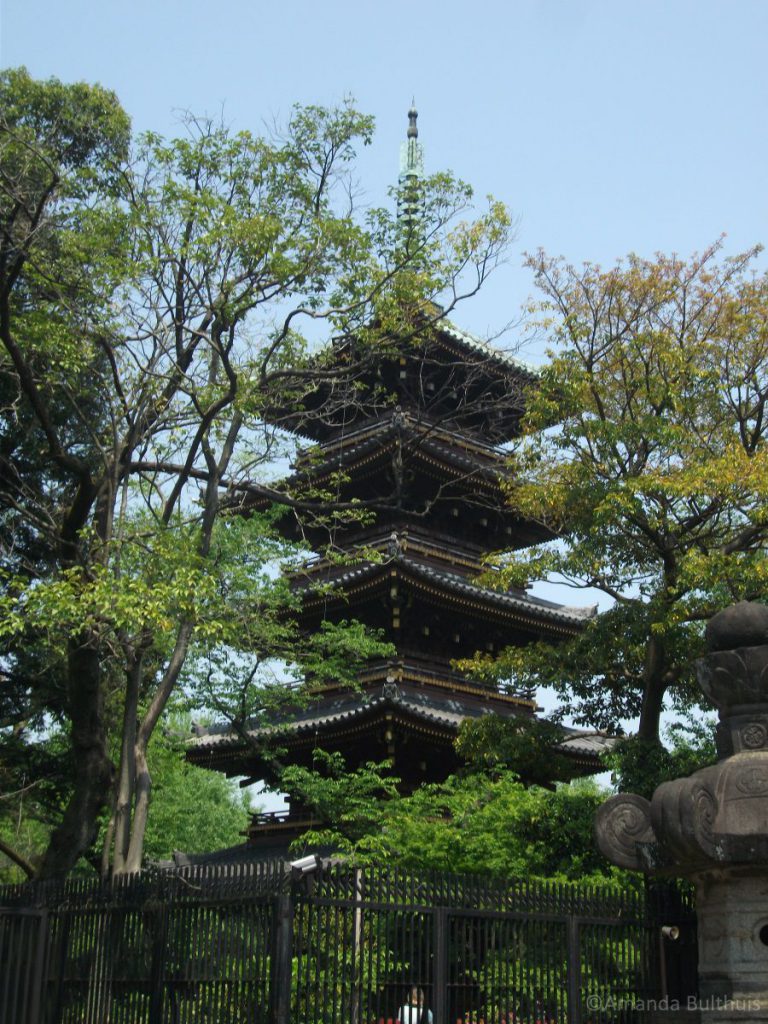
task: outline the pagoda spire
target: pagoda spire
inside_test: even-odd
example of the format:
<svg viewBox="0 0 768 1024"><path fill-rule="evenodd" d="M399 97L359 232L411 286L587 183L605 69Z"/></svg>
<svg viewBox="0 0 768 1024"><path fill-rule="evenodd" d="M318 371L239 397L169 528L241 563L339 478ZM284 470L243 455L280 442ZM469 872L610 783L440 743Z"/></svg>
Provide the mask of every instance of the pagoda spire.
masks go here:
<svg viewBox="0 0 768 1024"><path fill-rule="evenodd" d="M414 229L421 218L423 198L422 182L424 177L423 147L418 140L418 112L415 106L415 99L408 113L408 128L405 142L401 143L400 152L400 167L398 197L398 217L408 229Z"/></svg>

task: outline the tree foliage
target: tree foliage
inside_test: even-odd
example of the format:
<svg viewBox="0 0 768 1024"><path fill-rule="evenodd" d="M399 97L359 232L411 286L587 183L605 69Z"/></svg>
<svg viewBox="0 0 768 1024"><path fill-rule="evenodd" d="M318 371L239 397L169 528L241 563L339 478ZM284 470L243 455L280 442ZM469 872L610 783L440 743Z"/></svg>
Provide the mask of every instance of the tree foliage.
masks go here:
<svg viewBox="0 0 768 1024"><path fill-rule="evenodd" d="M558 781L567 781L573 775L573 765L567 756L557 750L558 745L563 739L563 729L558 725L545 719L506 718L496 715L486 715L476 719L467 719L461 726L455 744L457 752L472 768L490 771L511 770L528 785L551 786Z"/></svg>
<svg viewBox="0 0 768 1024"><path fill-rule="evenodd" d="M190 853L204 852L238 844L249 822L251 810L247 794L220 774L195 767L184 759L185 740L189 733L190 715L171 715L154 733L147 751L148 767L153 779L152 806L145 835L144 856L150 862L171 858L175 849ZM48 772L42 767L23 792L4 791L1 798L5 812L0 818L0 840L11 852L20 854L33 873L41 859L65 802L67 772ZM0 881L19 881L28 873L0 856ZM53 757L58 749L65 755L67 751L65 736L48 736L43 746ZM45 797L53 779L65 784L57 803ZM98 857L90 856L90 863L80 860L75 870L91 874ZM102 832L106 828L109 815L106 811L101 818Z"/></svg>
<svg viewBox="0 0 768 1024"><path fill-rule="evenodd" d="M309 356L317 321L338 337L359 334L360 359L370 358L405 309L476 290L509 238L509 216L497 203L476 220L448 225L470 202L467 187L443 175L425 183L427 216L417 242L403 243L403 226L385 210L358 216L349 199L355 147L370 141L372 121L349 106L295 108L282 134L260 137L205 120L187 119L182 137L166 140L152 133L131 141L126 117L113 95L96 87L34 81L22 70L0 76L0 389L0 506L0 631L10 683L2 710L3 738L25 746L53 723L67 739L66 804L39 869L42 876L64 874L94 842L101 808L111 803L111 824L104 847L103 870L134 871L141 866L150 797L149 742L170 698L184 682L219 683L225 661L253 679L247 658L263 666L267 649L297 665L339 662L364 636L354 623L307 644L292 625L290 593L276 575L282 559L296 565L296 553L278 545L269 515L238 524L223 514L240 488L258 488L261 468L281 450L273 410L294 408L318 380L339 370ZM239 715L269 704L279 687L243 703ZM117 764L111 758L110 734L120 736Z"/></svg>
<svg viewBox="0 0 768 1024"><path fill-rule="evenodd" d="M544 296L541 325L555 341L538 390L531 395L522 438L512 458L516 473L508 497L514 508L552 528L562 539L537 550L501 555L503 581L523 586L536 579L556 578L576 588L598 588L614 601L613 607L595 618L578 637L556 647L542 643L507 651L498 664L484 663L475 669L530 685L551 685L583 723L615 729L621 719L640 717L640 737L655 742L664 700L681 709L698 699L691 663L702 650L703 624L717 610L737 599L762 599L768 574L767 436L768 360L768 276L752 272L753 253L720 261L717 246L689 261L660 256L651 262L634 257L606 272L592 265L578 269L540 254L528 260Z"/></svg>
<svg viewBox="0 0 768 1024"><path fill-rule="evenodd" d="M316 752L323 769L314 771L291 765L283 774L282 785L317 815L320 824L297 841L296 850L326 845L362 864L388 861L413 870L433 869L455 872L485 872L499 877L529 875L570 879L615 875L609 864L597 853L593 841L593 813L607 795L591 780L583 780L551 790L536 786L524 787L509 770L475 771L449 777L444 784L423 785L409 795L398 795L397 782L386 765L368 764L351 772L339 756Z"/></svg>
<svg viewBox="0 0 768 1024"><path fill-rule="evenodd" d="M148 818L143 855L151 862L170 858L176 849L191 853L206 852L242 843L244 832L250 820L251 811L248 796L237 784L224 778L221 774L196 767L184 760L184 724L188 725L188 716L171 716L166 727L155 732L148 749L148 765L153 778L152 811Z"/></svg>
<svg viewBox="0 0 768 1024"><path fill-rule="evenodd" d="M610 769L617 788L621 791L635 793L650 800L655 790L662 782L689 776L698 770L717 761L717 754L715 742L715 723L707 718L696 718L670 724L664 731L665 743L659 743L634 736L620 738L605 760L606 767Z"/></svg>

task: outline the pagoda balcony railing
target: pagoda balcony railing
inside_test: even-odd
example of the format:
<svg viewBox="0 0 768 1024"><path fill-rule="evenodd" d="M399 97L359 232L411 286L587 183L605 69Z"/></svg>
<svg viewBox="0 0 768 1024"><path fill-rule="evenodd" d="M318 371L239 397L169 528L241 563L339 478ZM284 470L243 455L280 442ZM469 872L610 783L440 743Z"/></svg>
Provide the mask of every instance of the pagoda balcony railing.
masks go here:
<svg viewBox="0 0 768 1024"><path fill-rule="evenodd" d="M384 561L391 557L388 549L396 542L402 554L412 554L416 559L466 577L471 581L489 568L483 562L486 551L476 545L458 543L455 536L439 530L422 530L409 524L398 523L358 530L342 547L350 559L348 567L342 562L332 564L324 553L310 554L303 563L303 568L290 574L295 578L300 578L309 571L316 572L318 567L326 563L341 572L363 560L358 553L366 548L381 552ZM526 589L511 586L507 592L526 597Z"/></svg>
<svg viewBox="0 0 768 1024"><path fill-rule="evenodd" d="M308 811L297 812L288 809L278 811L258 812L252 816L251 822L245 834L251 836L257 835L261 836L272 833L301 832L319 824L318 820Z"/></svg>
<svg viewBox="0 0 768 1024"><path fill-rule="evenodd" d="M448 664L442 665L413 653L402 651L397 657L372 661L358 672L358 679L361 686L369 689L371 684L420 685L439 687L477 696L479 698L489 697L516 702L525 702L535 707L535 691L528 688L513 689L509 687L502 690L490 683L482 683L450 668ZM311 692L323 693L343 688L336 684L313 685L312 679L308 679L305 684Z"/></svg>

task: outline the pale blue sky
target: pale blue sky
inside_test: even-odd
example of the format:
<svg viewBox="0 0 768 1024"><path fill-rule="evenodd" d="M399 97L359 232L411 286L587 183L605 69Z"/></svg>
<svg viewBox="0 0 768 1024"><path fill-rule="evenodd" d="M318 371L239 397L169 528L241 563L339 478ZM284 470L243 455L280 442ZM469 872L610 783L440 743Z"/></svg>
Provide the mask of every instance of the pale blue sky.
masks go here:
<svg viewBox="0 0 768 1024"><path fill-rule="evenodd" d="M455 313L457 323L482 335L512 321L531 290L530 276L521 266L522 252L540 247L576 262L610 263L631 250L647 257L658 251L690 255L726 233L726 252L736 252L768 240L768 125L768 0L478 0L473 4L444 0L392 0L385 4L329 0L325 3L222 0L216 6L196 0L100 0L0 0L0 64L25 64L35 76L97 81L115 90L137 127L171 133L180 110L211 114L221 111L235 127L258 130L263 122L285 116L294 102L333 104L351 93L362 110L377 116L375 144L362 154L360 176L367 203L380 204L396 178L407 109L415 95L428 172L449 169L474 185L479 195L490 193L507 202L521 221L512 257L478 297ZM564 592L555 599L588 603L586 596Z"/></svg>
<svg viewBox="0 0 768 1024"><path fill-rule="evenodd" d="M480 196L490 192L507 202L520 218L519 238L509 265L455 319L481 334L511 320L530 291L530 277L521 267L520 252L540 246L576 261L610 262L629 251L692 253L727 233L727 251L737 251L767 239L768 2L761 0L519 0L458 3L453 0L393 0L386 4L329 0L325 3L223 0L218 5L192 0L100 0L0 0L0 61L6 67L24 62L34 75L98 81L116 91L138 128L172 132L177 110L224 114L235 126L258 129L263 121L286 114L293 102L333 103L349 93L378 121L376 144L363 154L360 171L367 201L378 204L397 175L398 149L412 95L416 97L428 171L448 168L473 184Z"/></svg>

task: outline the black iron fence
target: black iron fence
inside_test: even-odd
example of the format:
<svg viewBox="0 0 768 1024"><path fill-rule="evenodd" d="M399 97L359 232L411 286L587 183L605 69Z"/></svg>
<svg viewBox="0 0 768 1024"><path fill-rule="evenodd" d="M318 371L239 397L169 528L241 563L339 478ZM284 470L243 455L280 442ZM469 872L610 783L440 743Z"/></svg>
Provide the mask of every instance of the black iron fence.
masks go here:
<svg viewBox="0 0 768 1024"><path fill-rule="evenodd" d="M411 988L422 994L425 1024L581 1024L640 1020L663 996L682 1000L695 993L695 926L689 899L673 889L639 892L528 880L501 883L434 873L418 877L392 869L358 869L340 864L293 878L282 862L227 869L190 869L172 874L124 878L107 886L81 881L8 887L0 891L0 1021L15 1024L388 1024L396 1022ZM664 926L680 931L677 940L663 936Z"/></svg>

